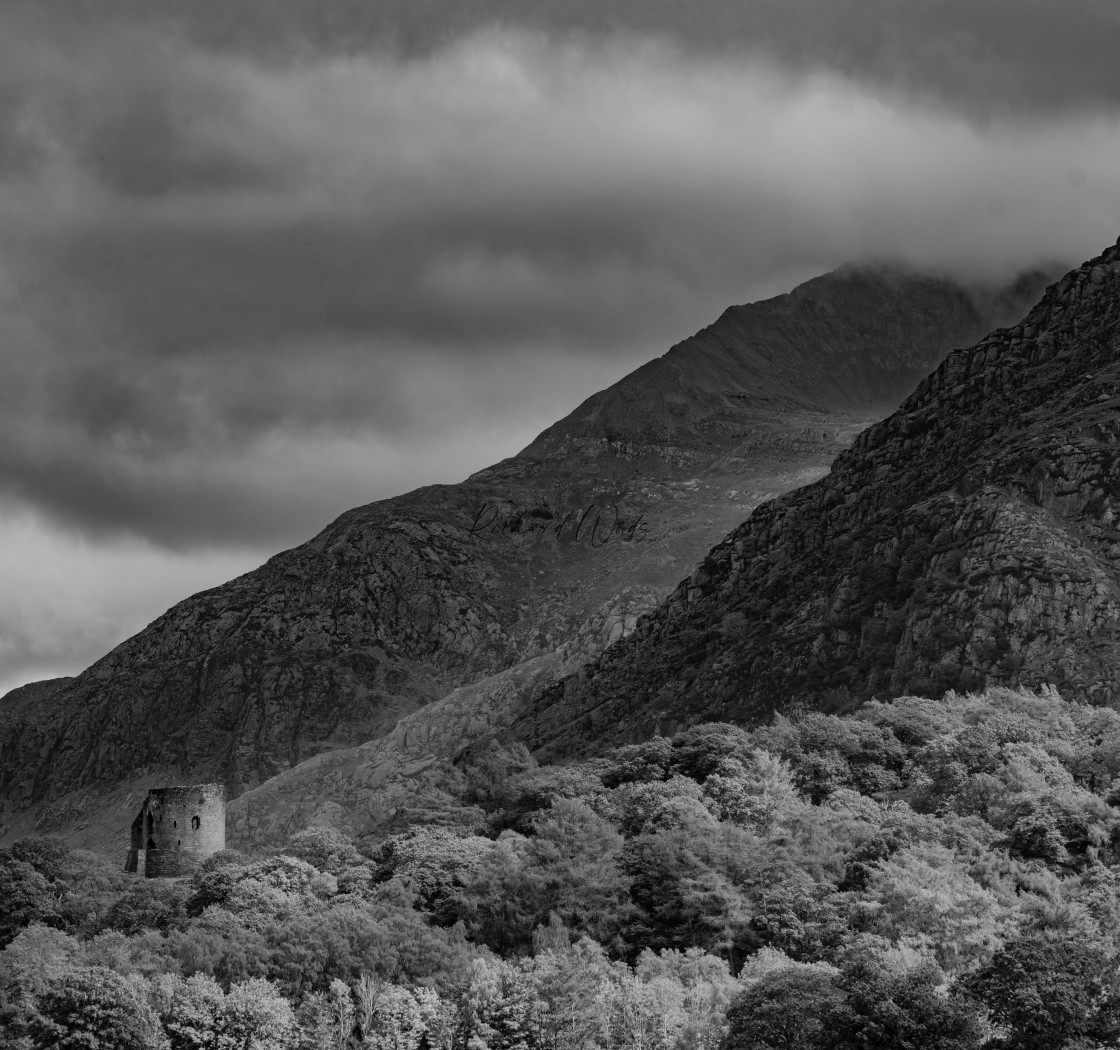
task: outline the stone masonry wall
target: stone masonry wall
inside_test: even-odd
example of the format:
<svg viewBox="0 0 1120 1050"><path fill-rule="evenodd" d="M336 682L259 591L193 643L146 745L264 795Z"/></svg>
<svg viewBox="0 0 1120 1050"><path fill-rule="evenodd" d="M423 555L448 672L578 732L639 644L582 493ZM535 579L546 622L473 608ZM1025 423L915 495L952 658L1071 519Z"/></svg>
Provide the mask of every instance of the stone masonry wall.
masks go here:
<svg viewBox="0 0 1120 1050"><path fill-rule="evenodd" d="M171 877L189 874L210 855L225 848L225 788L218 783L152 789L132 826L132 842L125 870L150 877Z"/></svg>

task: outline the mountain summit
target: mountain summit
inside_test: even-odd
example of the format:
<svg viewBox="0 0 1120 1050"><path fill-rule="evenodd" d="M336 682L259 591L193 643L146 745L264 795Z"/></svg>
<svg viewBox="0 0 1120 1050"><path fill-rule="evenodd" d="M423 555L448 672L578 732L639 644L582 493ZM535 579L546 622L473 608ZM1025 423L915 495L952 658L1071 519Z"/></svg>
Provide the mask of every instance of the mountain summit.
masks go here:
<svg viewBox="0 0 1120 1050"><path fill-rule="evenodd" d="M750 722L803 705L842 711L867 698L978 689L986 684L1055 685L1065 696L1109 705L1120 698L1120 249L1116 246L1053 284L1023 321L952 353L891 416L865 431L820 481L762 505L710 553L659 609L589 666L543 693L510 732L546 754L582 752L707 720Z"/></svg>

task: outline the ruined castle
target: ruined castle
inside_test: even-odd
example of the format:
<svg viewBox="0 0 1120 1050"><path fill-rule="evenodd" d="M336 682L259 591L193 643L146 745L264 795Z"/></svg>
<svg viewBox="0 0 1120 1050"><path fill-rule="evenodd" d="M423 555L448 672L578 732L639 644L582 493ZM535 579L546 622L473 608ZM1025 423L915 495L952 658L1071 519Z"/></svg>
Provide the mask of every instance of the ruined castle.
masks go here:
<svg viewBox="0 0 1120 1050"><path fill-rule="evenodd" d="M225 790L221 784L210 784L157 788L149 791L142 807L131 826L131 842L125 871L149 877L171 877L191 874L206 858L225 847Z"/></svg>

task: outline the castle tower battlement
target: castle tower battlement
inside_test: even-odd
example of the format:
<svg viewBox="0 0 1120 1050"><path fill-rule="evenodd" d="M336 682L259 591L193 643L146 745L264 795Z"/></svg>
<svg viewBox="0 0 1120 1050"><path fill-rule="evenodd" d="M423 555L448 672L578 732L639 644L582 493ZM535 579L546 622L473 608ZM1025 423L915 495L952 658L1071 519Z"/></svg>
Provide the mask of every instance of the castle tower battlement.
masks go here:
<svg viewBox="0 0 1120 1050"><path fill-rule="evenodd" d="M220 784L211 783L151 789L131 828L131 841L125 870L148 877L171 877L191 874L207 857L225 848L225 788Z"/></svg>

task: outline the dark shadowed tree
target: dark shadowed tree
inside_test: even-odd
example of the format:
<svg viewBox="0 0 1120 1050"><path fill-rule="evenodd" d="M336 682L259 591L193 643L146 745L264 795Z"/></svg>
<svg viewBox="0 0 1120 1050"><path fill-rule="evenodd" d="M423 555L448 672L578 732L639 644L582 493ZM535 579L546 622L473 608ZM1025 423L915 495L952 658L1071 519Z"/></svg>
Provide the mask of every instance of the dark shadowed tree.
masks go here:
<svg viewBox="0 0 1120 1050"><path fill-rule="evenodd" d="M1072 936L1048 935L1046 931L1031 931L1007 945L967 981L968 990L986 1006L992 1023L1008 1030L1005 1044L1008 1050L1058 1050L1081 1045L1082 1040L1113 1046L1120 1031L1120 979L1117 972L1117 960L1093 944Z"/></svg>
<svg viewBox="0 0 1120 1050"><path fill-rule="evenodd" d="M843 968L836 984L843 993L843 1000L829 1005L822 1019L827 1034L823 1046L829 1050L975 1050L980 1046L981 1028L975 1006L962 997L945 994L941 988L942 974L932 963L899 972L871 954L855 948Z"/></svg>
<svg viewBox="0 0 1120 1050"><path fill-rule="evenodd" d="M729 1031L723 1050L820 1050L827 1045L824 1019L843 999L830 974L804 967L792 967L771 973L757 981L732 1003L727 1016Z"/></svg>
<svg viewBox="0 0 1120 1050"><path fill-rule="evenodd" d="M0 885L4 886L0 898L0 948L14 939L21 929L34 922L55 926L60 920L52 884L30 863L16 858L8 851L0 849Z"/></svg>

